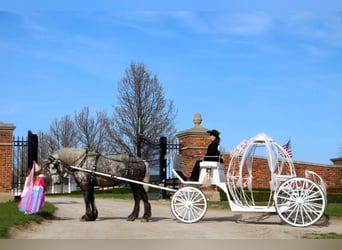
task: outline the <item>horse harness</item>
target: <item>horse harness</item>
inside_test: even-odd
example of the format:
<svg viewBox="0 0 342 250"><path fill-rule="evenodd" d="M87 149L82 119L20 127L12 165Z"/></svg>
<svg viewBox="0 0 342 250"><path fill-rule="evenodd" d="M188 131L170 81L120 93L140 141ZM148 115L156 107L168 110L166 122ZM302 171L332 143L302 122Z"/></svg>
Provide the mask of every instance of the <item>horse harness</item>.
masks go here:
<svg viewBox="0 0 342 250"><path fill-rule="evenodd" d="M125 170L125 175L127 178L131 178L134 179L134 176L137 174L136 171L138 169L133 166L135 165L130 163L139 163L139 161L135 161L134 159L135 158L131 156L133 155L129 155L128 158L128 163Z"/></svg>
<svg viewBox="0 0 342 250"><path fill-rule="evenodd" d="M97 164L98 160L101 155L100 153L96 152L93 153L93 152L89 154L88 151L89 150L86 150L84 158L83 158L78 167L80 167L80 169L85 162L88 156L92 156L95 155L95 158L94 163L92 167L90 180L92 181L90 182L94 182L95 178L95 173L97 169Z"/></svg>
<svg viewBox="0 0 342 250"><path fill-rule="evenodd" d="M97 164L98 160L101 155L101 154L97 152L95 153L90 153L90 155L87 149L86 151L83 155L83 158L78 165L79 168L82 168L83 165L86 161L89 155L90 156L95 155L95 159L94 164L92 167L91 176L91 181L94 181L95 173L97 168ZM49 159L55 161L56 159L52 156L49 157ZM73 169L72 172L77 171ZM75 162L79 160L78 158Z"/></svg>
<svg viewBox="0 0 342 250"><path fill-rule="evenodd" d="M83 154L83 158L80 162L77 167L82 168L88 157L89 156L95 156L94 163L91 169L91 176L90 178L91 182L94 182L97 169L97 164L100 157L101 156L106 158L112 160L120 162L127 162L126 160L121 160L109 158L97 152L89 152L88 150ZM129 178L135 178L133 177L137 175L136 169L132 163L138 163L141 161L136 161L132 155L129 155L128 160L128 165L127 163L124 175ZM52 160L56 160L54 157L50 156L51 161ZM76 171L78 170L73 169L72 172ZM78 158L75 162L79 160Z"/></svg>
<svg viewBox="0 0 342 250"><path fill-rule="evenodd" d="M89 153L87 150L85 153L85 155L81 162L80 162L78 167L82 167L82 166L85 162L88 156L95 156L94 165L93 163L91 174L91 181L93 182L95 179L95 173L97 169L97 166L98 160L101 155L101 154L97 152L93 152ZM128 161L128 163L125 170L125 176L129 178L130 177L134 177L136 174L135 168L133 164L130 163L138 163L138 161L135 161L133 157L130 155L129 154ZM114 161L123 162L127 162L127 161L123 160L122 160L107 158Z"/></svg>

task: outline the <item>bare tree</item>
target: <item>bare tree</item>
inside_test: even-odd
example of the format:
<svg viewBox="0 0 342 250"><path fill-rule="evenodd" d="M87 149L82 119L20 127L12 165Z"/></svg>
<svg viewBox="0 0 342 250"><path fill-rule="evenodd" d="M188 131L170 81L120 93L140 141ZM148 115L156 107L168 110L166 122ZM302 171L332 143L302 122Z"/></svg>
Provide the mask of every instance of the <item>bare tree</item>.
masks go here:
<svg viewBox="0 0 342 250"><path fill-rule="evenodd" d="M165 99L163 88L156 75L152 76L150 72L146 69L144 64L135 63L131 63L130 67L125 71L125 75L118 83L118 105L114 107L113 115L108 124L108 143L112 146L113 152L119 152L126 151L148 160L151 155L151 149L140 143L140 136L151 139L156 139L162 136L172 136L175 132L174 119L176 115L174 107L173 101Z"/></svg>
<svg viewBox="0 0 342 250"><path fill-rule="evenodd" d="M51 126L50 124L50 149L58 149L66 147L77 147L78 143L77 141L78 135L78 133L76 129L73 121L70 117L69 115L64 115L60 120L56 119L53 122Z"/></svg>
<svg viewBox="0 0 342 250"><path fill-rule="evenodd" d="M39 131L38 134L38 146L39 144L38 151L38 159L42 160L47 158L49 154L58 148L53 147L56 146L52 137L48 134L43 132L44 131Z"/></svg>
<svg viewBox="0 0 342 250"><path fill-rule="evenodd" d="M79 142L81 146L85 147L90 151L105 152L105 142L104 142L106 135L106 127L107 117L106 113L102 112L96 112L96 119L90 116L89 111L89 107L84 107L81 112L75 115L75 124L78 130L78 136Z"/></svg>

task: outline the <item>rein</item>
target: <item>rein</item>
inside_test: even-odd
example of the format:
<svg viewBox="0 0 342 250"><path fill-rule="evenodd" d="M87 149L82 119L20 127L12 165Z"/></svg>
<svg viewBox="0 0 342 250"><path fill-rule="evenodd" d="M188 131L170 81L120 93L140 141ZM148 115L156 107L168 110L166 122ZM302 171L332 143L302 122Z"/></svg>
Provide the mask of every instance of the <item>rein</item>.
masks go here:
<svg viewBox="0 0 342 250"><path fill-rule="evenodd" d="M94 165L93 164L91 175L91 182L95 181L94 180L96 170L97 166L97 163L99 158L101 154L100 153L96 153Z"/></svg>
<svg viewBox="0 0 342 250"><path fill-rule="evenodd" d="M96 179L94 179L96 170L97 170L97 164L98 160L101 155L101 154L97 152L95 156L95 159L94 164L91 171L91 180L92 182ZM83 158L80 163L79 163L77 167L82 168L82 167L89 155L88 152L88 150L86 150L86 151ZM74 168L72 171L76 171ZM79 160L77 158L77 160L75 162Z"/></svg>
<svg viewBox="0 0 342 250"><path fill-rule="evenodd" d="M75 161L70 164L66 164L66 162L64 162L64 161L60 159L56 159L54 156L50 155L49 157L50 161L54 162L56 161L60 161L63 165L64 166L74 165L72 164L76 162L82 157L83 157L83 158L79 164L78 165L78 166L80 169L86 160L88 156L88 150L86 150L84 154L79 158L75 160ZM73 172L76 170L67 168L67 171L66 172ZM60 167L58 167L57 170L59 174L60 176L61 174ZM58 165L60 165L59 163ZM96 171L96 168L95 169Z"/></svg>
<svg viewBox="0 0 342 250"><path fill-rule="evenodd" d="M118 162L122 162L127 163L125 162L134 163L139 163L143 161L143 160L139 158L139 160L133 160L133 158L136 158L134 156L130 154L128 158L129 158L128 161L126 160L113 159L113 158L103 155L102 156L103 158L113 161ZM116 154L119 155L123 155L121 154ZM114 154L113 156L115 156Z"/></svg>
<svg viewBox="0 0 342 250"><path fill-rule="evenodd" d="M86 150L86 151L83 158L79 164L78 167L81 167L84 163L86 160L88 156L88 150ZM75 162L79 160L78 158L77 160L73 161ZM69 164L72 165L74 164Z"/></svg>

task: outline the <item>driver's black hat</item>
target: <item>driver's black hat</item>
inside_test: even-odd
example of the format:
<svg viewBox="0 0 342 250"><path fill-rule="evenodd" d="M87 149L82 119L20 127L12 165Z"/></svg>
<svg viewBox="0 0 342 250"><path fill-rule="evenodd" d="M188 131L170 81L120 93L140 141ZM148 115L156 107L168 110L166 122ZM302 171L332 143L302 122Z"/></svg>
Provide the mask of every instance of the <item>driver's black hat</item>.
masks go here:
<svg viewBox="0 0 342 250"><path fill-rule="evenodd" d="M213 130L209 130L206 132L210 134L208 135L215 135L213 136L218 137L220 133L220 132L214 129Z"/></svg>

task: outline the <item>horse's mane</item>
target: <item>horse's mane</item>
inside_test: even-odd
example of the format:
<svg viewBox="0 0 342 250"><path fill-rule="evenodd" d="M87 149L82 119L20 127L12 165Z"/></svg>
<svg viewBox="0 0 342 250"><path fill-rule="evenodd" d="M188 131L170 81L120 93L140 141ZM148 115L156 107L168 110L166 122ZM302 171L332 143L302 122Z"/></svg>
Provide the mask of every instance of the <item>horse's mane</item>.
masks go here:
<svg viewBox="0 0 342 250"><path fill-rule="evenodd" d="M80 148L63 148L61 149L54 152L56 153L52 154L57 158L61 160L65 163L71 165L75 164L86 152L86 149Z"/></svg>

